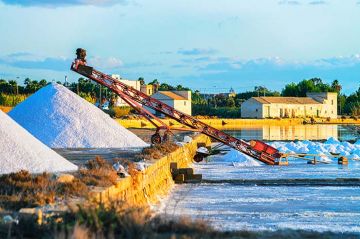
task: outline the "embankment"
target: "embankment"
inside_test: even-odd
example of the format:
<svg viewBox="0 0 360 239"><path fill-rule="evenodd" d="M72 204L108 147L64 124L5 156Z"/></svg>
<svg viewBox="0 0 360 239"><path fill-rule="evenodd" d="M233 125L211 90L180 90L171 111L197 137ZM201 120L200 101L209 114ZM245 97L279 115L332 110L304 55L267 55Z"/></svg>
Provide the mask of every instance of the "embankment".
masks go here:
<svg viewBox="0 0 360 239"><path fill-rule="evenodd" d="M258 127L264 125L275 125L279 126L290 125L302 125L304 120L299 118L293 118L295 119L288 118L290 119L201 119L199 120L214 127L220 129L240 129L245 126L249 126ZM127 128L154 128L154 126L145 120L137 119L116 119L120 124ZM318 124L360 124L360 120L348 119L333 119L329 120L323 119L317 119L316 122ZM181 127L182 125L174 120L168 119L162 119L168 125L173 125L173 127Z"/></svg>
<svg viewBox="0 0 360 239"><path fill-rule="evenodd" d="M197 135L192 142L186 144L168 155L163 157L147 168L142 172L140 172L134 176L121 179L115 185L105 189L101 188L92 192L92 197L95 201L105 203L115 200L121 200L126 202L131 205L136 205L138 206L147 205L158 202L161 197L167 195L174 183L170 171L170 163L175 162L182 168L189 167L193 161L192 159L196 152L199 143L204 143L209 146L210 142L210 138L204 135Z"/></svg>

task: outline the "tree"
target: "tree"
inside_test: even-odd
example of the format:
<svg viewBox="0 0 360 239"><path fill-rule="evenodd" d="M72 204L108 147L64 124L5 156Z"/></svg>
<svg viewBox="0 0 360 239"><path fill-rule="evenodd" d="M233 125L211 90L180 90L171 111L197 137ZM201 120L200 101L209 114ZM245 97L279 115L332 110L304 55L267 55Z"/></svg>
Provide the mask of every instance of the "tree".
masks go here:
<svg viewBox="0 0 360 239"><path fill-rule="evenodd" d="M155 79L148 84L151 85L160 84L158 80L156 79Z"/></svg>
<svg viewBox="0 0 360 239"><path fill-rule="evenodd" d="M336 92L329 84L323 83L321 79L319 78L312 78L307 80L305 79L301 81L297 84L293 83L287 84L283 90L281 95L284 96L301 97L305 97L308 92Z"/></svg>
<svg viewBox="0 0 360 239"><path fill-rule="evenodd" d="M344 108L344 112L349 114L356 115L360 115L360 86L357 91L347 97L346 100Z"/></svg>
<svg viewBox="0 0 360 239"><path fill-rule="evenodd" d="M143 77L139 77L138 80L140 83L140 85L145 85L145 81Z"/></svg>
<svg viewBox="0 0 360 239"><path fill-rule="evenodd" d="M233 97L228 97L226 101L226 106L229 107L235 107L235 101Z"/></svg>
<svg viewBox="0 0 360 239"><path fill-rule="evenodd" d="M282 92L282 96L298 96L298 92L297 85L298 84L292 83L286 85Z"/></svg>
<svg viewBox="0 0 360 239"><path fill-rule="evenodd" d="M342 88L342 86L340 85L338 80L337 79L333 81L331 85L331 88L338 93L340 93L340 92Z"/></svg>

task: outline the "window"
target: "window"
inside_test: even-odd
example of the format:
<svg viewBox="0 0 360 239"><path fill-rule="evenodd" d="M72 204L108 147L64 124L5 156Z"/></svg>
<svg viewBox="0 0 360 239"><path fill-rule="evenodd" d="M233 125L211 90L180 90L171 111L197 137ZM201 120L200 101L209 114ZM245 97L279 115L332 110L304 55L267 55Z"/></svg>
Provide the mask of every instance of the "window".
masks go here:
<svg viewBox="0 0 360 239"><path fill-rule="evenodd" d="M186 106L186 101L184 101L184 106Z"/></svg>
<svg viewBox="0 0 360 239"><path fill-rule="evenodd" d="M258 109L256 109L256 112L258 112Z"/></svg>
<svg viewBox="0 0 360 239"><path fill-rule="evenodd" d="M151 90L149 88L148 90L148 95L152 94L151 93Z"/></svg>
<svg viewBox="0 0 360 239"><path fill-rule="evenodd" d="M331 100L331 105L334 105L334 100Z"/></svg>

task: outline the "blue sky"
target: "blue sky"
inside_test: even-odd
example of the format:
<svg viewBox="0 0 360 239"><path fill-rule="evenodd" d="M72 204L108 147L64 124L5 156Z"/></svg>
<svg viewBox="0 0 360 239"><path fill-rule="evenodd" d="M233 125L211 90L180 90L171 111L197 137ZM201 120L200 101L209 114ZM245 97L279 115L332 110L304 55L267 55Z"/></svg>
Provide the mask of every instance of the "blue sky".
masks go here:
<svg viewBox="0 0 360 239"><path fill-rule="evenodd" d="M71 81L76 80L79 76L69 71L76 47L82 47L88 50L89 62L94 66L110 74L115 72L126 78L135 79L142 77L149 81L155 78L171 84L181 84L207 92L224 91L232 87L239 91L251 90L256 85L263 85L275 90L280 90L286 83L295 82L312 77L321 77L326 83L338 78L346 93L352 92L360 86L360 0L335 0L331 1L309 0L173 0L69 0L62 1L43 0L0 0L0 78L12 79L30 77L34 79L63 80L66 74Z"/></svg>

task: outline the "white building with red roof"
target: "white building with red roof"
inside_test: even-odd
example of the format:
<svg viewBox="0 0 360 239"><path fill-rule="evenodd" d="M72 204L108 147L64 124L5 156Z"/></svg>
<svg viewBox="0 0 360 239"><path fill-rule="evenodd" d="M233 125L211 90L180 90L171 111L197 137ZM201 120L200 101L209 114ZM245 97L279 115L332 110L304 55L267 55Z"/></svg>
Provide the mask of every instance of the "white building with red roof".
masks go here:
<svg viewBox="0 0 360 239"><path fill-rule="evenodd" d="M337 93L331 92L322 92L318 93L308 93L306 97L253 97L241 104L241 118L289 118L304 117L337 118Z"/></svg>

